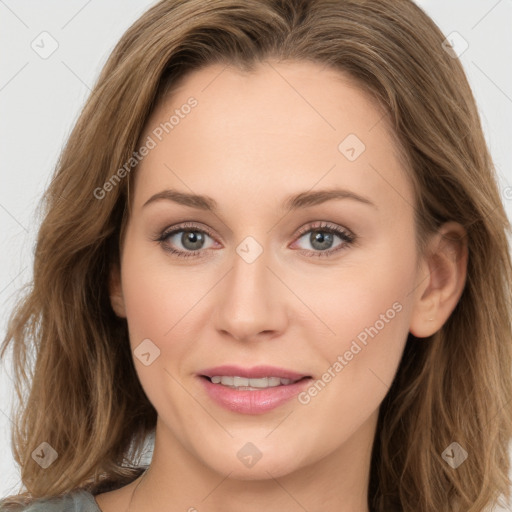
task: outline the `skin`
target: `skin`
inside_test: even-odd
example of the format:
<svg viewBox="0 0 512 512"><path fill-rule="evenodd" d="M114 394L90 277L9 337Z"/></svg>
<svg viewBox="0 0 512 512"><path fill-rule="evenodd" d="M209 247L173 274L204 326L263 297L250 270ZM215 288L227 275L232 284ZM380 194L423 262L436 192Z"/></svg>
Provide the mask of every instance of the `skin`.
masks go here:
<svg viewBox="0 0 512 512"><path fill-rule="evenodd" d="M141 140L193 95L199 103L141 162L136 172L132 212L123 243L120 271L113 270L110 283L111 302L116 314L127 319L132 350L149 337L161 353L148 367L134 358L140 382L158 414L153 463L145 476L125 487L95 497L103 512L129 510L184 510L240 512L322 510L328 512L366 512L370 459L379 408L395 375L409 332L419 337L428 337L440 328L452 312L462 292L466 275L467 249L464 243L442 242L441 235L464 236L464 229L451 221L431 238L428 253L419 255L415 245L414 193L381 107L346 75L310 62L269 62L260 65L252 75L215 64L186 76L178 90L154 109ZM225 410L210 400L195 376L201 369L222 364L268 364L291 369L320 379L366 327L373 326L397 302L401 309L307 405L294 399L265 414L250 416ZM369 199L374 206L351 199L332 200L285 214L281 204L290 194L339 186ZM211 230L213 237L205 236L202 255L183 259L169 253L164 246L188 252L179 232L162 243L153 241L161 232L186 221ZM219 204L216 214L164 200L142 206L154 194L168 188L212 197ZM326 257L314 256L323 250L310 242L320 220L355 234L356 241L348 246L336 235L324 251L344 247ZM355 161L349 161L337 147L350 134L356 134L367 148ZM253 236L264 252L250 265L235 250L248 235ZM254 467L246 467L236 454L249 441L263 454ZM298 229L311 226L302 236Z"/></svg>

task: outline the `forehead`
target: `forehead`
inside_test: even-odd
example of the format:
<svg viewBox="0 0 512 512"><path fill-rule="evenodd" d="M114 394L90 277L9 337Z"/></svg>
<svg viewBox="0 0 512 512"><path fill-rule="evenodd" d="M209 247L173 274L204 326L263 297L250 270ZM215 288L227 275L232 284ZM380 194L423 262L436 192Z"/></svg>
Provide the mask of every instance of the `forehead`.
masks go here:
<svg viewBox="0 0 512 512"><path fill-rule="evenodd" d="M138 165L135 180L135 207L140 207L148 196L164 188L174 188L218 198L223 195L229 200L229 190L236 188L238 201L267 197L274 201L297 190L342 186L373 197L378 202L396 203L398 198L412 204L412 191L385 110L349 76L338 71L311 62L267 62L257 66L252 72L243 72L235 68L216 64L186 75L172 94L161 101L150 116L140 140L154 139L155 145ZM192 97L196 106L190 108Z"/></svg>

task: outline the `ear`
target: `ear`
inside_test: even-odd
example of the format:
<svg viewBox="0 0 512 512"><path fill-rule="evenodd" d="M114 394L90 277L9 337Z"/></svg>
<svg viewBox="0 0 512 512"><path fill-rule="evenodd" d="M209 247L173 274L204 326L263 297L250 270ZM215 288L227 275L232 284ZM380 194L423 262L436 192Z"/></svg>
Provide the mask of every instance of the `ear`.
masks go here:
<svg viewBox="0 0 512 512"><path fill-rule="evenodd" d="M110 270L109 281L109 293L111 305L113 309L117 316L122 318L126 318L125 307L120 274L120 270L118 264L113 264Z"/></svg>
<svg viewBox="0 0 512 512"><path fill-rule="evenodd" d="M467 233L461 225L455 222L449 222L442 225L432 238L429 243L425 254L421 256L422 260L415 292L414 304L411 317L410 333L419 338L430 336L439 330L447 320L456 306L462 294L466 280L468 255L467 240Z"/></svg>

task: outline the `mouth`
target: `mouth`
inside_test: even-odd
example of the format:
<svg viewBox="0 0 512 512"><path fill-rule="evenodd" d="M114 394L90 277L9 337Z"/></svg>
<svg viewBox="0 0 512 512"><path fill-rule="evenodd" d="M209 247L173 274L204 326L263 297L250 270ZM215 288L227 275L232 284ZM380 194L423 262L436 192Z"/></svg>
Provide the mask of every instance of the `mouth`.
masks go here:
<svg viewBox="0 0 512 512"><path fill-rule="evenodd" d="M211 383L233 388L247 388L262 389L293 384L305 378L311 378L311 376L306 374L287 369L266 365L261 365L250 368L236 365L223 365L202 370L199 375L204 378L209 379Z"/></svg>
<svg viewBox="0 0 512 512"><path fill-rule="evenodd" d="M267 366L261 366L250 368L245 368L238 366L228 365L202 370L197 376L202 383L204 389L209 397L219 405L233 412L245 414L261 414L269 411L287 402L308 386L312 376L285 369Z"/></svg>
<svg viewBox="0 0 512 512"><path fill-rule="evenodd" d="M232 376L216 375L211 377L204 375L199 376L206 379L213 384L217 384L223 386L233 389L240 390L252 390L257 391L263 389L274 388L280 386L288 386L306 379L311 379L311 376L305 376L298 379L294 379L275 377L248 378L237 376Z"/></svg>

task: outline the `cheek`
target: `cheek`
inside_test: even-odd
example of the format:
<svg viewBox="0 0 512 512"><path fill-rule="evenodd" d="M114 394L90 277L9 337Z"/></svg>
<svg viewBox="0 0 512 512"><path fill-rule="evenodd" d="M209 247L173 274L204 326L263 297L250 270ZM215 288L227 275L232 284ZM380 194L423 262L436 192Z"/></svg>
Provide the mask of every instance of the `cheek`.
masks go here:
<svg viewBox="0 0 512 512"><path fill-rule="evenodd" d="M182 331L187 325L186 320L193 304L198 302L200 295L195 284L191 283L191 276L184 277L184 273L179 271L171 272L168 265L152 261L148 256L147 249L141 244L131 244L127 239L122 264L122 277L124 301L130 341L135 368L140 382L149 400L158 411L166 411L174 421L178 421L183 395L177 382L182 380L177 367L173 362L183 360L188 352L195 337ZM157 250L153 247L153 255Z"/></svg>
<svg viewBox="0 0 512 512"><path fill-rule="evenodd" d="M198 303L204 291L204 278L179 269L173 271L163 257L156 263L154 256L158 249L148 249L139 243L131 244L127 238L122 263L122 272L123 292L132 354L138 378L148 398L159 413L163 411L177 426L180 422L181 414L188 398L178 383L182 380L179 363L185 359L196 337L192 332L186 332L191 326L186 322L192 318L194 304Z"/></svg>
<svg viewBox="0 0 512 512"><path fill-rule="evenodd" d="M330 282L330 293L318 293L315 307L322 307L321 317L334 333L315 339L315 351L319 361L323 361L323 366L317 367L317 378L300 398L300 403L304 405L306 416L320 418L321 438L328 439L348 438L375 413L386 394L396 373L408 334L411 282L414 275L414 259L395 254L391 251L378 252L378 259L362 267L340 270L338 278L333 277Z"/></svg>
<svg viewBox="0 0 512 512"><path fill-rule="evenodd" d="M415 280L415 261L406 250L404 254L383 246L380 250L374 250L365 260L353 265L340 265L339 270L334 270L323 278L316 274L302 281L305 287L301 293L307 293L308 302L329 329L330 336L325 337L326 346L342 348L357 336L364 344L365 336L369 336L368 331L375 332L372 326L377 329L379 338L394 339L393 332L402 331L408 323L408 311L412 297L411 293Z"/></svg>
<svg viewBox="0 0 512 512"><path fill-rule="evenodd" d="M399 246L383 245L379 248L374 247L364 262L356 265L340 267L339 271L331 273L325 283L316 281L314 292L309 294L311 307L329 328L325 335L315 341L317 353L326 366L318 371L335 373L332 388L345 387L356 391L360 399L365 399L364 395L368 392L368 398L377 391L374 384L384 390L392 383L407 339L413 296L412 291L415 280L415 265L414 248L411 244ZM327 381L330 376L324 374Z"/></svg>
<svg viewBox="0 0 512 512"><path fill-rule="evenodd" d="M122 263L122 274L123 292L127 318L132 346L147 338L154 339L162 349L165 340L171 339L176 331L175 327L180 321L200 299L205 287L205 277L197 272L188 272L178 267L173 270L161 248L134 240L135 236L128 233Z"/></svg>

